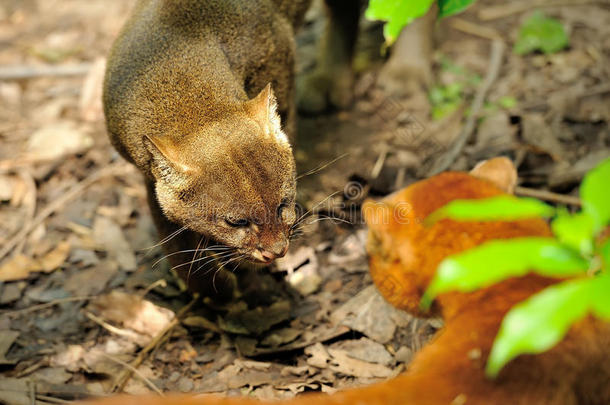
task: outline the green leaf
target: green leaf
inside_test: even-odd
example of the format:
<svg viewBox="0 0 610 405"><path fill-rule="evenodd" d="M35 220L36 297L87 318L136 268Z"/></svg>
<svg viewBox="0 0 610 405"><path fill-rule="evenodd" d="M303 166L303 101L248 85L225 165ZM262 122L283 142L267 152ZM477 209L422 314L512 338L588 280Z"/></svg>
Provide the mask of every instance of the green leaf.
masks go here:
<svg viewBox="0 0 610 405"><path fill-rule="evenodd" d="M592 279L593 286L592 291L592 311L597 317L610 322L610 275L604 273Z"/></svg>
<svg viewBox="0 0 610 405"><path fill-rule="evenodd" d="M552 221L551 226L554 233L557 237L559 241L567 245L580 252L585 256L591 255L593 251L593 230L594 224L593 220L590 216L583 212L571 215L566 210L558 212L558 216Z"/></svg>
<svg viewBox="0 0 610 405"><path fill-rule="evenodd" d="M520 55L529 53L538 50L548 54L557 52L563 49L569 45L569 40L563 25L558 20L547 17L542 13L538 11L525 20L520 29L519 35L514 47L514 52Z"/></svg>
<svg viewBox="0 0 610 405"><path fill-rule="evenodd" d="M580 280L572 280L551 286L534 295L513 307L507 314L502 323L489 357L485 373L490 377L495 377L504 365L520 354L536 354L548 350L560 341L568 330L571 324L585 316L589 307L593 279L584 279Z"/></svg>
<svg viewBox="0 0 610 405"><path fill-rule="evenodd" d="M380 20L387 21L384 27L384 34L386 41L390 44L396 40L402 29L414 19L424 15L428 10L432 4L433 0L370 0L367 10L365 12L365 17L372 20Z"/></svg>
<svg viewBox="0 0 610 405"><path fill-rule="evenodd" d="M442 18L447 17L458 13L464 10L474 2L474 0L438 0L439 12L438 18Z"/></svg>
<svg viewBox="0 0 610 405"><path fill-rule="evenodd" d="M600 255L603 263L602 266L607 272L610 272L610 238L608 238L602 245L599 250Z"/></svg>
<svg viewBox="0 0 610 405"><path fill-rule="evenodd" d="M504 96L498 100L498 103L502 108L507 109L511 109L517 106L517 100L515 97L509 96Z"/></svg>
<svg viewBox="0 0 610 405"><path fill-rule="evenodd" d="M527 237L502 240L493 240L461 253L450 256L441 262L434 277L422 299L422 307L427 308L438 294L452 290L470 292L508 278L522 276L532 271L545 276L560 277L579 275L588 269L589 263L572 250L562 245L552 238Z"/></svg>
<svg viewBox="0 0 610 405"><path fill-rule="evenodd" d="M598 232L610 223L610 157L600 163L597 167L586 174L581 184L580 193L583 204L583 212L592 217L594 222L594 231Z"/></svg>
<svg viewBox="0 0 610 405"><path fill-rule="evenodd" d="M554 208L536 199L530 198L519 198L504 195L490 198L473 200L455 200L435 211L426 218L425 222L429 224L436 222L442 219L448 218L459 221L497 221L501 220L506 221L539 217L551 217L555 212Z"/></svg>

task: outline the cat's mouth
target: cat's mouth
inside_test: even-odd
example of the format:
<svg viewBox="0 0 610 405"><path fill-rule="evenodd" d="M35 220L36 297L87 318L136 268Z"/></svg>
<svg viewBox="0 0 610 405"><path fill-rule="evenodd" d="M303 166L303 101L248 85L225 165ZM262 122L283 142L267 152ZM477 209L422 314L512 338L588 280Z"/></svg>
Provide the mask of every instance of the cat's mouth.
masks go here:
<svg viewBox="0 0 610 405"><path fill-rule="evenodd" d="M263 264L268 265L278 258L282 257L287 253L288 248L287 246L280 251L276 252L272 252L268 250L261 249L257 249L253 250L250 254L250 260L254 262Z"/></svg>

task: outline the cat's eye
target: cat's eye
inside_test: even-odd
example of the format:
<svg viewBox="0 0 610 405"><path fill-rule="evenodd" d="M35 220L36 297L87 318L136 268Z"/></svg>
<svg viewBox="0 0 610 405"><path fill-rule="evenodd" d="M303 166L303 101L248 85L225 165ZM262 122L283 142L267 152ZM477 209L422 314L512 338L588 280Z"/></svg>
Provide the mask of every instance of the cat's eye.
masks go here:
<svg viewBox="0 0 610 405"><path fill-rule="evenodd" d="M285 199L278 205L277 210L277 217L281 219L282 219L283 212L289 205L288 200Z"/></svg>
<svg viewBox="0 0 610 405"><path fill-rule="evenodd" d="M246 227L250 225L250 221L246 219L239 219L231 218L227 217L226 219L225 217L225 222L229 225L233 227Z"/></svg>

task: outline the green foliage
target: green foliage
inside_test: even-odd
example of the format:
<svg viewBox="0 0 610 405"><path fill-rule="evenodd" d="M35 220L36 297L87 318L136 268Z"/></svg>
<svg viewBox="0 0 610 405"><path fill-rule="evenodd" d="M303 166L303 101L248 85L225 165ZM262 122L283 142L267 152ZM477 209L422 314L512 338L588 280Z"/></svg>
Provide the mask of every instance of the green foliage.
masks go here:
<svg viewBox="0 0 610 405"><path fill-rule="evenodd" d="M547 54L558 52L569 45L569 39L564 27L558 20L545 16L542 12L537 11L525 20L520 29L518 38L514 47L514 52L521 55L533 52L539 50Z"/></svg>
<svg viewBox="0 0 610 405"><path fill-rule="evenodd" d="M464 292L468 292L488 286L511 277L519 277L527 274L532 270L542 275L554 277L581 275L588 269L588 262L571 249L566 247L552 238L539 238L516 238L504 241L498 240L487 242L478 247L450 257L443 261L439 266L435 277L428 287L422 300L422 305L425 309L431 304L432 298L442 293L455 289Z"/></svg>
<svg viewBox="0 0 610 405"><path fill-rule="evenodd" d="M590 216L594 222L594 227L595 231L600 231L610 220L610 164L601 164L590 172L584 179L582 183L580 192L583 203L583 213Z"/></svg>
<svg viewBox="0 0 610 405"><path fill-rule="evenodd" d="M498 100L498 105L503 108L508 110L513 108L516 107L517 103L517 99L511 96L504 96Z"/></svg>
<svg viewBox="0 0 610 405"><path fill-rule="evenodd" d="M450 114L458 108L462 102L462 94L463 84L458 82L443 86L436 85L432 87L429 92L429 98L432 108L432 117L434 120L438 120Z"/></svg>
<svg viewBox="0 0 610 405"><path fill-rule="evenodd" d="M464 10L473 3L474 0L438 0L439 12L439 18L447 17L458 13Z"/></svg>
<svg viewBox="0 0 610 405"><path fill-rule="evenodd" d="M370 0L365 15L367 19L387 21L384 27L384 34L386 41L390 44L394 42L404 27L415 19L424 15L433 4L434 0ZM475 0L437 0L439 8L439 17L445 17L460 12L470 5Z"/></svg>
<svg viewBox="0 0 610 405"><path fill-rule="evenodd" d="M551 348L561 340L571 325L589 313L610 322L610 238L600 241L600 234L610 223L610 194L608 187L610 176L610 157L585 176L581 186L582 212L570 214L564 209L554 209L545 204L528 199L496 198L484 200L456 201L434 212L426 221L432 222L445 218L457 220L511 220L518 218L556 215L550 224L556 239L537 237L490 241L475 248L447 258L441 263L422 300L422 307L428 307L436 295L454 290L469 292L508 278L521 276L533 272L549 277L570 278L566 281L547 288L518 304L509 311L503 321L488 360L486 374L494 378L505 364L519 355L525 353L534 354L543 352Z"/></svg>
<svg viewBox="0 0 610 405"><path fill-rule="evenodd" d="M538 200L531 198L519 198L505 195L486 199L472 200L455 200L435 211L426 218L426 223L432 223L447 218L460 221L473 221L516 220L537 217L550 217L556 212L554 208Z"/></svg>
<svg viewBox="0 0 610 405"><path fill-rule="evenodd" d="M428 95L432 109L432 117L435 121L441 119L449 115L459 108L463 101L464 95L470 87L475 87L482 81L480 76L456 64L450 59L446 57L441 57L441 69L445 72L449 72L454 79L453 83L433 85L430 89Z"/></svg>
<svg viewBox="0 0 610 405"><path fill-rule="evenodd" d="M491 377L495 377L504 365L517 356L525 353L534 354L543 352L552 347L562 339L572 323L584 317L588 311L592 284L592 279L583 279L574 281L563 282L552 286L513 307L504 319L489 357L486 369L486 374Z"/></svg>

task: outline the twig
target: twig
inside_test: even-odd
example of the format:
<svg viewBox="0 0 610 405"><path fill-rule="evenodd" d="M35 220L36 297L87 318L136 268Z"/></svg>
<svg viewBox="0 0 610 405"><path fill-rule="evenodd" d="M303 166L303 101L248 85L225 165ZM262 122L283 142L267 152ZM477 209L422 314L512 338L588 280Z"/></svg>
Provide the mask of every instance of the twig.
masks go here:
<svg viewBox="0 0 610 405"><path fill-rule="evenodd" d="M551 192L549 191L532 189L519 186L515 188L515 194L521 196L537 198L542 200L554 202L562 204L571 205L580 207L582 204L581 200L577 197L569 196Z"/></svg>
<svg viewBox="0 0 610 405"><path fill-rule="evenodd" d="M466 33L480 37L491 40L500 40L503 38L498 31L490 27L485 26L474 23L460 18L455 17L450 20L450 23L453 28Z"/></svg>
<svg viewBox="0 0 610 405"><path fill-rule="evenodd" d="M507 2L501 5L488 7L478 12L478 16L480 20L487 21L506 17L526 11L534 8L562 6L577 6L602 3L605 1L600 0L533 0L516 3Z"/></svg>
<svg viewBox="0 0 610 405"><path fill-rule="evenodd" d="M504 42L499 40L494 40L491 45L491 55L488 69L483 83L478 89L471 106L470 113L462 130L450 149L437 161L431 171L430 175L434 175L446 170L457 158L472 135L475 129L477 120L484 103L486 96L499 74L506 46Z"/></svg>
<svg viewBox="0 0 610 405"><path fill-rule="evenodd" d="M370 175L372 179L376 179L380 174L382 170L386 160L388 153L388 148L386 144L385 146L383 146L377 159L371 171L371 175Z"/></svg>
<svg viewBox="0 0 610 405"><path fill-rule="evenodd" d="M111 333L131 339L137 338L139 335L135 332L121 329L106 322L102 319L87 311L85 314L88 318L105 329Z"/></svg>
<svg viewBox="0 0 610 405"><path fill-rule="evenodd" d="M112 361L113 361L129 370L136 375L154 391L160 396L164 397L165 395L150 379L145 376L136 368L129 364L119 359L105 353L102 353L102 355Z"/></svg>
<svg viewBox="0 0 610 405"><path fill-rule="evenodd" d="M29 226L33 219L35 215L36 210L37 194L37 188L34 180L30 172L27 169L23 168L19 170L19 175L24 183L26 184L27 189L27 194L25 200L27 211L25 221L23 227ZM26 240L24 238L16 247L13 254L20 254L23 250L24 245Z"/></svg>
<svg viewBox="0 0 610 405"><path fill-rule="evenodd" d="M93 173L85 179L69 188L65 193L45 207L28 225L24 227L5 244L0 251L0 261L18 245L21 241L27 237L32 230L33 230L57 210L65 206L71 200L75 198L89 186L103 178L119 174L126 167L124 163L116 163L99 170Z"/></svg>
<svg viewBox="0 0 610 405"><path fill-rule="evenodd" d="M24 309L4 311L0 312L0 314L9 316L14 315L22 315L28 313L46 309L59 304L67 302L85 301L97 298L97 296L79 296L75 297L69 297L57 299L47 303L34 305L30 307Z"/></svg>
<svg viewBox="0 0 610 405"><path fill-rule="evenodd" d="M84 75L88 73L91 67L91 63L80 63L82 64L66 65L60 65L56 66L52 65L32 66L23 65L5 66L0 66L0 80L19 80L43 77L59 77Z"/></svg>
<svg viewBox="0 0 610 405"><path fill-rule="evenodd" d="M70 404L74 402L72 401L66 400L49 396L40 394L36 394L36 399L42 400L48 402L59 404Z"/></svg>
<svg viewBox="0 0 610 405"><path fill-rule="evenodd" d="M125 368L114 382L111 392L121 392L132 375L132 370L138 367L146 358L148 354L159 344L163 341L166 335L172 331L172 329L178 325L184 316L193 306L198 301L199 296L195 295L193 299L177 313L174 319L150 341L148 345L139 352L138 355L130 364L132 368Z"/></svg>

